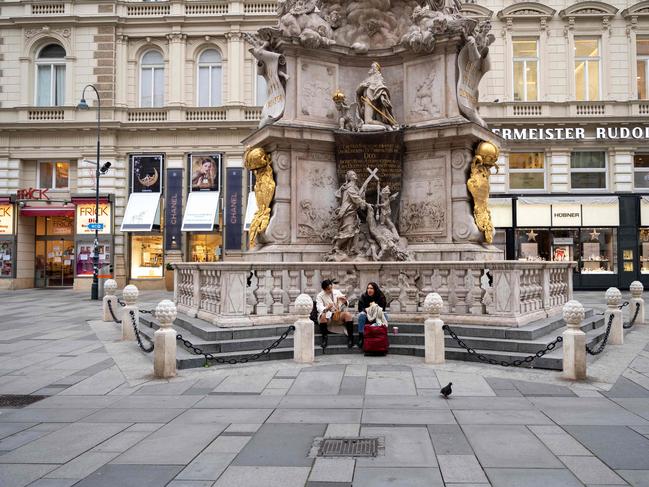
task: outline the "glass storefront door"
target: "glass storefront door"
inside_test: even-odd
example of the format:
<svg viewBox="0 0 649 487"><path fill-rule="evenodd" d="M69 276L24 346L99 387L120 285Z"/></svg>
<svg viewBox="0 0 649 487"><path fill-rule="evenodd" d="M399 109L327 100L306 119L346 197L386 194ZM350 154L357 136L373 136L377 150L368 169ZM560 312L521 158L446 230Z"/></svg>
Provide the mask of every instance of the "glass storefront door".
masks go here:
<svg viewBox="0 0 649 487"><path fill-rule="evenodd" d="M36 240L36 287L59 287L72 286L74 278L74 241L64 239Z"/></svg>

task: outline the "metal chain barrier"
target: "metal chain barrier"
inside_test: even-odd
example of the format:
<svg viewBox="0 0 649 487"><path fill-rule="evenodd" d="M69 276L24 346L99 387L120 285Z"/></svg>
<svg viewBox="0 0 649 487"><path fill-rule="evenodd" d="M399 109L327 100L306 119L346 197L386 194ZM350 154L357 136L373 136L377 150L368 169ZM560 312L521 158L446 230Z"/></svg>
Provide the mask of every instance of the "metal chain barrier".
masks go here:
<svg viewBox="0 0 649 487"><path fill-rule="evenodd" d="M129 313L131 317L132 325L134 330L138 345L145 353L151 353L154 349L154 344L152 340L148 336L144 335L144 337L149 343L150 347L145 347L142 341L141 336L135 318L135 313L131 310Z"/></svg>
<svg viewBox="0 0 649 487"><path fill-rule="evenodd" d="M624 301L621 305L618 306L618 309L621 310L625 307L629 305L629 303L628 301ZM598 316L604 316L605 314L605 312L600 312L602 313L597 313Z"/></svg>
<svg viewBox="0 0 649 487"><path fill-rule="evenodd" d="M603 340L597 348L593 350L586 344L586 352L591 355L597 355L603 352L608 340L614 317L612 313L609 318L606 330L604 335Z"/></svg>
<svg viewBox="0 0 649 487"><path fill-rule="evenodd" d="M623 324L623 328L626 329L630 329L634 324L638 316L640 309L640 303L636 303L636 307L635 312L632 319L631 319L629 323Z"/></svg>
<svg viewBox="0 0 649 487"><path fill-rule="evenodd" d="M551 350L555 349L557 345L563 341L562 336L557 336L555 340L548 344L544 349L540 350L534 354L521 359L517 359L510 362L503 360L497 360L489 358L483 354L479 353L474 349L466 345L466 344L448 325L444 325L442 328L448 332L452 339L456 341L460 347L465 349L470 355L474 356L479 360L494 365L499 365L505 367L515 366L514 367L523 365L525 363L531 363L536 359L542 357Z"/></svg>
<svg viewBox="0 0 649 487"><path fill-rule="evenodd" d="M231 364L246 363L257 360L264 356L268 355L271 351L279 346L281 342L285 340L291 332L295 330L295 326L291 324L283 334L270 345L259 352L254 354L239 358L226 359L215 356L211 353L207 353L187 340L183 338L181 334L177 334L176 337L177 341L181 341L186 348L191 350L195 355L203 355L205 359L204 367L209 367L209 361L213 361L222 364Z"/></svg>
<svg viewBox="0 0 649 487"><path fill-rule="evenodd" d="M126 306L125 302L118 298L117 297L117 301L119 305L123 307Z"/></svg>
<svg viewBox="0 0 649 487"><path fill-rule="evenodd" d="M110 299L107 301L108 308L114 322L118 324L122 323L121 322L121 321L117 319L112 308L112 303Z"/></svg>

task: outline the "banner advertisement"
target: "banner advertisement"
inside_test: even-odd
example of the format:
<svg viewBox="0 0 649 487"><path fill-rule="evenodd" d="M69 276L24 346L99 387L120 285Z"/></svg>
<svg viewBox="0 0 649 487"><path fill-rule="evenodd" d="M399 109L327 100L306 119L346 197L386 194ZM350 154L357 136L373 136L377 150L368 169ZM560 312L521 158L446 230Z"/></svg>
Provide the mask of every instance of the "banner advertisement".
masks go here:
<svg viewBox="0 0 649 487"><path fill-rule="evenodd" d="M183 175L181 169L167 169L166 189L165 198L165 226L164 230L165 236L165 250L181 250L181 232L182 210L182 185Z"/></svg>
<svg viewBox="0 0 649 487"><path fill-rule="evenodd" d="M164 158L164 154L149 154L145 155L130 155L131 171L131 193L139 193L143 192L158 193L162 193L162 175Z"/></svg>
<svg viewBox="0 0 649 487"><path fill-rule="evenodd" d="M225 239L225 250L241 250L242 246L242 183L243 169L239 168L228 168L226 175L226 196L224 202L224 219L226 232Z"/></svg>
<svg viewBox="0 0 649 487"><path fill-rule="evenodd" d="M190 186L190 191L219 191L221 187L222 154L218 153L212 154L189 154L189 170L191 175Z"/></svg>

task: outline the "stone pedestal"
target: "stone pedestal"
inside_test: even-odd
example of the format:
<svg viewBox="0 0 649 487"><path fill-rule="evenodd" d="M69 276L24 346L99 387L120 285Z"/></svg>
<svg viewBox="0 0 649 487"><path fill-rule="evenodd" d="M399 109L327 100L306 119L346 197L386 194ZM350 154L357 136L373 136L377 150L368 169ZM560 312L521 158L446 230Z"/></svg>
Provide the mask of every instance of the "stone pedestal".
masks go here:
<svg viewBox="0 0 649 487"><path fill-rule="evenodd" d="M104 288L103 307L102 320L105 322L110 322L114 321L111 313L109 307L109 300L114 314L116 318L118 314L117 306L119 306L115 292L117 288L117 284L115 280L109 278L104 284Z"/></svg>
<svg viewBox="0 0 649 487"><path fill-rule="evenodd" d="M612 287L607 290L605 295L608 307L604 314L605 326L607 326L612 316L612 323L608 343L612 345L622 345L624 341L623 316L623 311L619 309L622 299L621 292L616 288Z"/></svg>
<svg viewBox="0 0 649 487"><path fill-rule="evenodd" d="M170 378L176 376L176 355L177 349L176 332L171 326L177 315L176 307L172 301L168 300L163 300L156 307L155 314L160 324L160 328L154 333L154 374L156 378Z"/></svg>
<svg viewBox="0 0 649 487"><path fill-rule="evenodd" d="M294 323L295 328L294 335L294 361L298 363L314 363L314 324L308 317L313 305L312 299L307 294L300 294L296 299L294 308L296 313L301 317Z"/></svg>
<svg viewBox="0 0 649 487"><path fill-rule="evenodd" d="M639 305L639 308L635 324L645 324L645 305L644 300L642 297L643 289L643 284L639 281L633 281L630 286L630 290L632 297L630 301L630 310L631 314L630 319L632 319L636 311L637 305Z"/></svg>
<svg viewBox="0 0 649 487"><path fill-rule="evenodd" d="M123 307L121 316L122 334L122 340L131 341L135 341L136 339L133 327L133 316L137 326L139 323L139 309L137 303L137 298L139 294L138 288L134 285L127 285L124 289L122 295L126 306ZM132 311L134 316L130 315Z"/></svg>
<svg viewBox="0 0 649 487"><path fill-rule="evenodd" d="M445 362L445 352L444 331L443 329L444 323L439 316L443 307L443 302L441 297L436 293L429 293L424 302L424 310L430 316L424 321L425 341L425 363L432 364L441 364Z"/></svg>
<svg viewBox="0 0 649 487"><path fill-rule="evenodd" d="M567 379L576 380L584 380L587 376L586 351L586 334L579 328L585 316L584 307L577 300L571 300L566 303L563 308L563 317L566 322L568 329L562 333L563 343L563 377Z"/></svg>

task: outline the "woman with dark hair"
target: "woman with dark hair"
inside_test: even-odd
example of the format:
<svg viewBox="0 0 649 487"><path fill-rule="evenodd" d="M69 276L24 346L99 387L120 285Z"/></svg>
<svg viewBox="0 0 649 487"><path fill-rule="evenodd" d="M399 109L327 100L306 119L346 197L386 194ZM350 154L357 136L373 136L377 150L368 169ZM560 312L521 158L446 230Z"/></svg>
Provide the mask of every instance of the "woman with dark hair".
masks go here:
<svg viewBox="0 0 649 487"><path fill-rule="evenodd" d="M368 309L373 302L384 311L387 305L385 296L376 282L371 282L367 284L366 292L360 296L358 303L358 309L359 313L358 322L358 329L359 337L357 345L361 349L363 345L363 335L365 324L373 324L376 320L369 319L368 314Z"/></svg>

